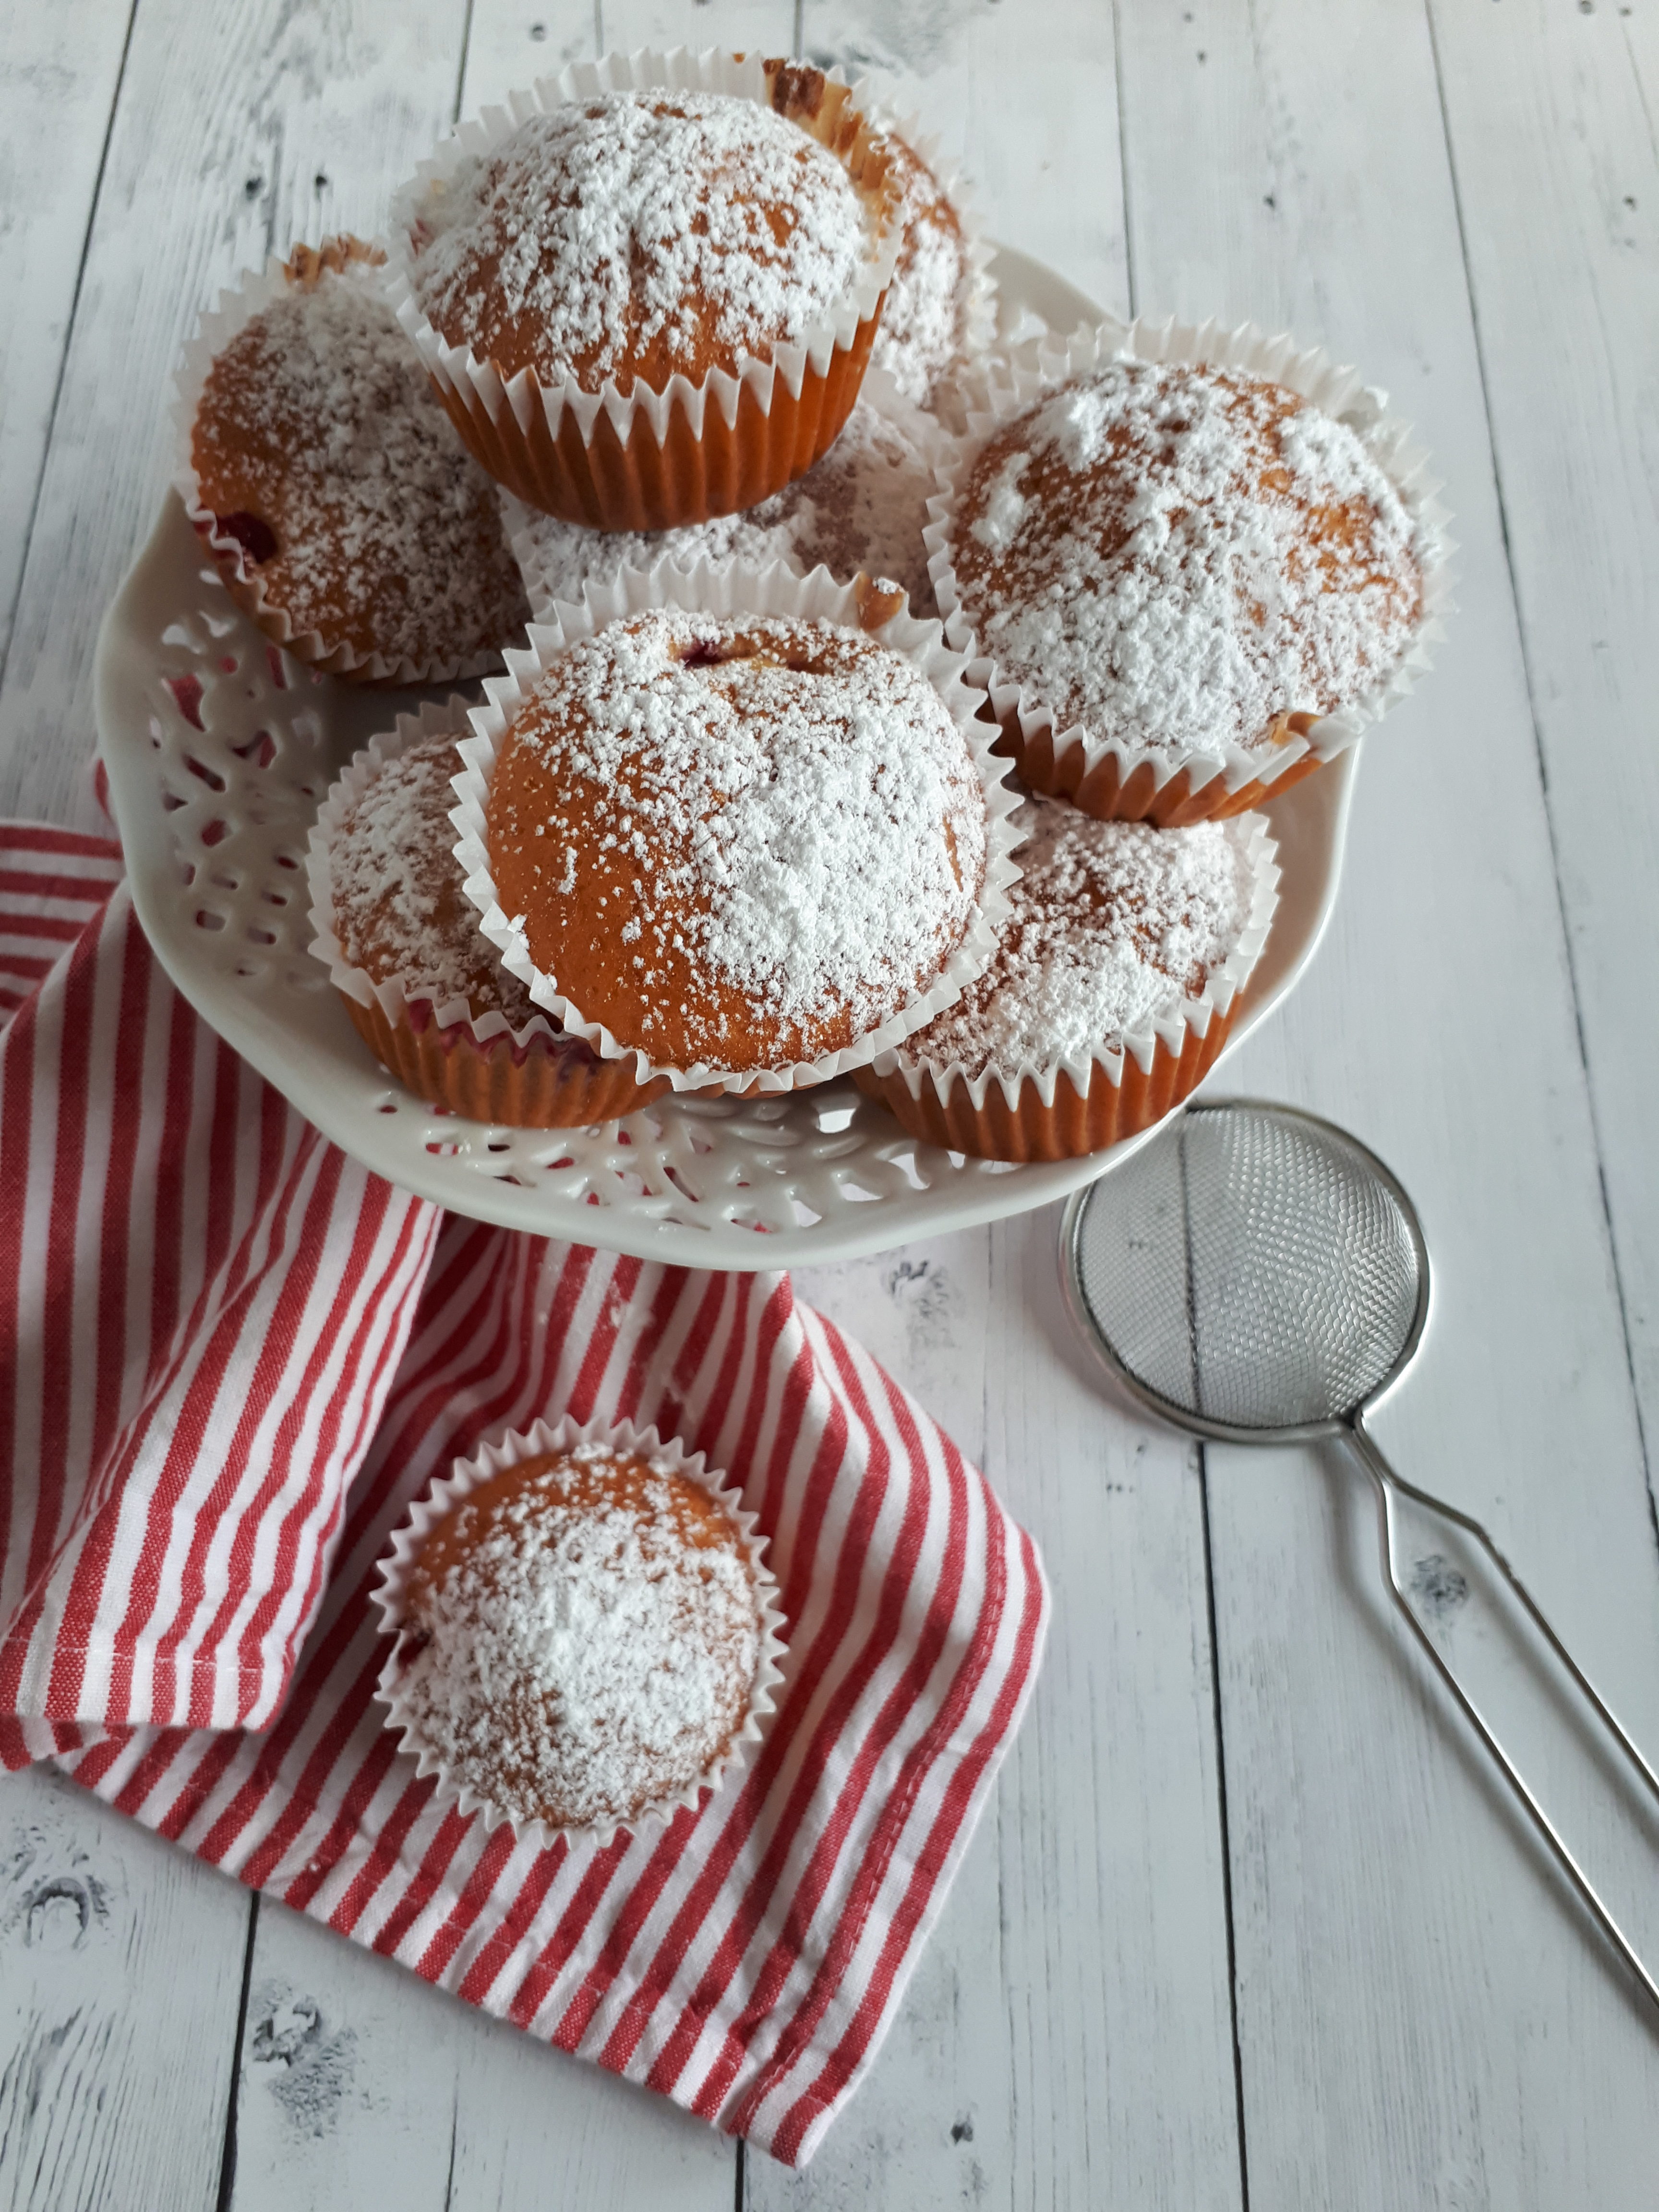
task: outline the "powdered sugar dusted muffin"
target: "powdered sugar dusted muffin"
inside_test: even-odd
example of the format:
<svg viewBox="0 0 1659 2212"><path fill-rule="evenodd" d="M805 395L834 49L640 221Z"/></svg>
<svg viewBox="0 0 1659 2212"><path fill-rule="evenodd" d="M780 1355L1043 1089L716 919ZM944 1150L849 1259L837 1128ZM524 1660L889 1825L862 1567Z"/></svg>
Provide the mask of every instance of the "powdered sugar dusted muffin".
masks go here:
<svg viewBox="0 0 1659 2212"><path fill-rule="evenodd" d="M386 302L374 264L384 257L356 240L339 239L318 252L299 248L278 275L248 287L237 307L210 319L224 335L205 336L187 430L186 502L237 599L271 636L313 665L359 681L441 682L500 665L500 648L520 632L529 613L489 477L464 449Z"/></svg>
<svg viewBox="0 0 1659 2212"><path fill-rule="evenodd" d="M409 1750L514 1829L614 1831L694 1800L756 1732L781 1620L749 1516L677 1447L625 1430L535 1450L522 1439L457 1470L453 1492L418 1512L392 1575L398 1650L381 1684Z"/></svg>
<svg viewBox="0 0 1659 2212"><path fill-rule="evenodd" d="M419 1096L472 1118L523 1127L581 1127L610 1120L647 1103L666 1085L639 1086L619 1064L599 1058L580 1037L563 1036L501 963L463 890L450 821L458 731L467 726L460 701L448 711L428 708L358 756L320 810L309 854L315 953L327 963L355 1024L383 1064Z"/></svg>
<svg viewBox="0 0 1659 2212"><path fill-rule="evenodd" d="M911 612L931 616L934 606L923 537L933 483L938 437L926 419L887 392L879 407L869 395L872 376L836 441L812 469L757 507L659 533L595 532L514 505L508 521L535 618L542 620L556 599L577 603L588 584L611 584L625 568L647 569L665 556L687 568L703 557L713 562L734 558L757 568L781 559L802 575L821 563L842 580L861 571L896 583L908 594Z"/></svg>
<svg viewBox="0 0 1659 2212"><path fill-rule="evenodd" d="M904 137L891 131L883 139L900 196L902 243L872 354L872 367L890 374L902 395L917 407L934 406L942 384L975 339L976 303L988 293L960 211L931 167Z"/></svg>
<svg viewBox="0 0 1659 2212"><path fill-rule="evenodd" d="M1278 877L1261 817L1247 816L1176 830L1095 819L1064 800L1035 799L1022 812L1021 870L991 963L960 999L857 1078L915 1133L944 1146L1011 1160L1066 1158L1096 1150L1146 1127L1188 1094L1221 1048L1240 990L1267 934Z"/></svg>
<svg viewBox="0 0 1659 2212"><path fill-rule="evenodd" d="M454 799L450 781L456 770L455 736L447 732L421 737L384 764L344 809L328 845L335 927L345 959L380 981L399 978L407 991L441 1003L465 998L476 1013L499 1012L515 1028L532 1021L538 1012L522 986L505 970L476 927L476 914L462 892L447 817Z"/></svg>
<svg viewBox="0 0 1659 2212"><path fill-rule="evenodd" d="M944 516L930 531L936 586L952 611L952 641L994 662L992 688L1024 777L1042 789L1070 791L1093 811L1176 822L1241 809L1302 755L1313 725L1382 691L1412 649L1425 621L1424 544L1403 493L1356 431L1283 385L1235 368L1115 358L976 427L957 465Z"/></svg>
<svg viewBox="0 0 1659 2212"><path fill-rule="evenodd" d="M696 383L714 365L732 371L743 353L763 356L821 321L853 283L872 245L872 216L847 168L833 152L774 109L722 94L664 89L608 93L527 117L501 145L463 169L425 213L412 261L416 297L444 337L495 361L507 377L532 367L544 385L572 377L586 392L611 382L626 397L638 379L661 391L677 373Z"/></svg>
<svg viewBox="0 0 1659 2212"><path fill-rule="evenodd" d="M402 311L461 428L486 466L528 504L602 528L665 528L755 503L808 466L830 443L857 395L897 240L892 187L844 88L815 70L712 55L676 58L643 54L601 64L599 90L568 72L498 123L474 127L440 156L399 205L409 296ZM721 397L736 380L747 392L741 411ZM516 394L511 410L489 404L503 382ZM727 380L708 405L710 376Z"/></svg>
<svg viewBox="0 0 1659 2212"><path fill-rule="evenodd" d="M665 607L612 622L553 659L505 727L488 791L483 837L498 908L518 923L535 971L607 1044L699 1081L765 1073L779 1084L817 1079L888 1024L920 1022L980 941L991 827L981 763L966 731L918 661L849 628L802 617L690 613Z"/></svg>

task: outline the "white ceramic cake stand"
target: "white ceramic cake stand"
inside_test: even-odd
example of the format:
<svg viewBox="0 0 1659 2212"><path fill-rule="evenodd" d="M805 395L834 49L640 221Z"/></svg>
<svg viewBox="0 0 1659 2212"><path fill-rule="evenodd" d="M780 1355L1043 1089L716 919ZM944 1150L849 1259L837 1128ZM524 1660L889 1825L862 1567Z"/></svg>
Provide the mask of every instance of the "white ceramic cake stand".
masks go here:
<svg viewBox="0 0 1659 2212"><path fill-rule="evenodd" d="M966 1158L918 1144L848 1081L756 1103L665 1099L617 1124L576 1131L521 1131L447 1117L404 1091L373 1060L308 946L304 855L311 818L342 763L414 697L319 679L267 642L236 610L173 496L106 618L97 647L96 708L100 744L139 919L171 979L203 1018L330 1139L391 1181L470 1217L679 1265L745 1269L850 1258L1060 1199L1129 1154L1144 1138L1076 1161L1018 1167ZM1264 807L1279 844L1282 896L1270 938L1235 1020L1229 1052L1285 996L1311 958L1335 899L1358 748ZM1036 316L1060 331L1101 317L1092 302L1041 264L1004 248L994 262L1005 332L1024 337Z"/></svg>

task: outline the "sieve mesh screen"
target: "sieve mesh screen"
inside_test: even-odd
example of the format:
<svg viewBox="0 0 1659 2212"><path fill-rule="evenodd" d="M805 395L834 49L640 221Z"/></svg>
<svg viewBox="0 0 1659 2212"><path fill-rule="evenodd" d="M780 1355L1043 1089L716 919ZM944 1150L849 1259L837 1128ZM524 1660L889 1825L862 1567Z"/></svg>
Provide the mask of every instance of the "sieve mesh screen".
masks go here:
<svg viewBox="0 0 1659 2212"><path fill-rule="evenodd" d="M1243 1101L1193 1106L1173 1127L1093 1187L1078 1226L1077 1270L1082 1295L1110 1350L1129 1373L1172 1408L1240 1429L1273 1431L1342 1418L1369 1400L1395 1370L1411 1339L1424 1277L1412 1223L1370 1155L1338 1132L1287 1111Z"/></svg>

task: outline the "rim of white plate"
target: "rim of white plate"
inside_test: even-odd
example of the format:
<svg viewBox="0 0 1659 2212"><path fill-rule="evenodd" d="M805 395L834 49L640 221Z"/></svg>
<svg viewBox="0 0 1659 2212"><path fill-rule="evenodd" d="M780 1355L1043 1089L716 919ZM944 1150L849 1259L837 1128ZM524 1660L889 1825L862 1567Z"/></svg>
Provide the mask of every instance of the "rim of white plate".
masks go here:
<svg viewBox="0 0 1659 2212"><path fill-rule="evenodd" d="M100 740L139 919L165 969L196 1011L329 1138L390 1181L470 1217L681 1266L757 1270L851 1258L1038 1206L1065 1196L1128 1156L1152 1132L1082 1159L1027 1166L969 1159L918 1144L848 1082L756 1100L666 1098L619 1123L592 1130L520 1131L448 1117L402 1090L369 1055L320 964L310 957L304 856L311 817L344 760L422 696L321 679L264 639L237 610L172 494L106 618L98 641L94 689ZM1282 870L1280 910L1218 1066L1292 988L1316 950L1337 894L1358 748L1266 805ZM1036 314L1060 331L1101 316L1095 304L1041 264L1002 247L994 262L1005 335L1021 336Z"/></svg>

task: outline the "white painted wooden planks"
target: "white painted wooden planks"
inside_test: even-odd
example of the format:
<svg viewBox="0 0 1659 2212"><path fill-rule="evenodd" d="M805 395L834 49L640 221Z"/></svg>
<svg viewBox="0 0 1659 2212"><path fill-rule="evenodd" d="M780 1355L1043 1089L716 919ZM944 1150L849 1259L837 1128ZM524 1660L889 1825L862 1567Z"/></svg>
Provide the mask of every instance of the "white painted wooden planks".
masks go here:
<svg viewBox="0 0 1659 2212"><path fill-rule="evenodd" d="M234 2186L227 2203L240 2212L335 2212L335 2208L428 2212L490 2204L514 2212L553 2202L625 2212L661 2206L726 2212L733 2199L733 2146L662 2099L550 2051L516 2030L421 1984L405 1971L281 1906L260 1901L240 2063Z"/></svg>
<svg viewBox="0 0 1659 2212"><path fill-rule="evenodd" d="M1531 708L1537 727L1631 1348L1650 1451L1659 1435L1659 1185L1653 1172L1652 1103L1659 1082L1659 930L1653 886L1659 878L1659 760L1653 744L1654 700L1659 696L1659 483L1650 440L1659 401L1659 159L1652 124L1659 80L1652 17L1615 4L1573 9L1524 4L1435 6L1432 14L1510 561L1522 620Z"/></svg>
<svg viewBox="0 0 1659 2212"><path fill-rule="evenodd" d="M33 504L44 461L82 264L82 247L134 0L112 0L90 9L18 9L9 16L6 30L4 131L0 134L0 298L20 306L0 323L0 514L9 519L0 544L0 666L3 670Z"/></svg>
<svg viewBox="0 0 1659 2212"><path fill-rule="evenodd" d="M168 2207L168 2212L212 2212L218 2201L222 2132L232 2076L248 1904L236 1887L89 1800L64 1779L32 1771L0 1784L0 2195L9 2212L63 2212L70 2206Z"/></svg>
<svg viewBox="0 0 1659 2212"><path fill-rule="evenodd" d="M1066 2203L1180 2208L1232 2205L1239 2191L1224 1911L1201 1515L1194 1454L1178 1438L1148 1434L1103 1406L1060 1310L1055 1208L846 1267L797 1273L797 1284L926 1398L1039 1540L1054 1594L1054 1623L1033 1705L896 2027L857 2101L801 2176L751 2158L745 2175L750 2208Z"/></svg>
<svg viewBox="0 0 1659 2212"><path fill-rule="evenodd" d="M642 47L701 49L717 45L772 55L794 52L795 0L562 0L560 5L498 4L484 0L474 10L469 34L462 113L471 112L569 64L607 51L632 52Z"/></svg>
<svg viewBox="0 0 1659 2212"><path fill-rule="evenodd" d="M1419 424L1444 469L1463 546L1462 608L1435 677L1367 746L1345 890L1330 939L1299 994L1237 1065L1237 1084L1334 1113L1378 1147L1420 1201L1440 1279L1437 1315L1418 1372L1379 1424L1406 1470L1489 1514L1516 1560L1650 1743L1659 1736L1658 1582L1513 608L1510 600L1430 40L1420 10L1408 5L1338 12L1224 5L1122 9L1122 96L1139 307L1281 322L1358 362ZM1265 2203L1634 2204L1659 2077L1659 2044L1420 1686L1421 1674L1372 1601L1371 1540L1350 1482L1314 1455L1209 1454L1248 2157L1253 2192ZM1587 1850L1638 1893L1651 1858L1586 1802ZM1554 436L1547 415L1525 436Z"/></svg>
<svg viewBox="0 0 1659 2212"><path fill-rule="evenodd" d="M819 63L838 62L848 74L876 71L902 115L918 110L925 131L941 139L947 157L960 161L990 235L1048 261L1109 311L1121 313L1127 300L1111 10L1092 0L1046 0L1039 11L990 0L939 0L924 8L905 0L803 0L801 50Z"/></svg>

